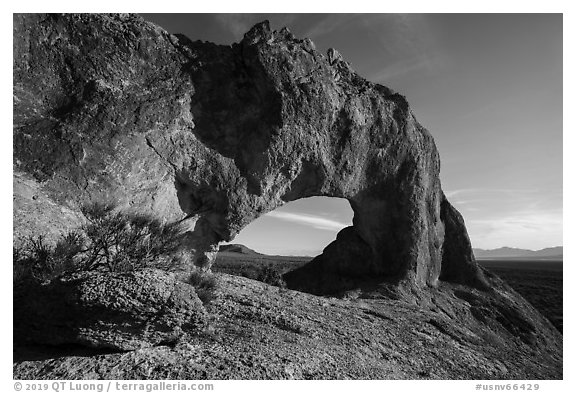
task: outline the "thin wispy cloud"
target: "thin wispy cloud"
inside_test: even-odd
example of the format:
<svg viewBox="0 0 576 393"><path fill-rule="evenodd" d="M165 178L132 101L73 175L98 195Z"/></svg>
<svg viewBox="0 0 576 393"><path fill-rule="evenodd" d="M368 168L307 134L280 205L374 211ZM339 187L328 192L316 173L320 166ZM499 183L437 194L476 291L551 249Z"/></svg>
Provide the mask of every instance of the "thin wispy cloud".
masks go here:
<svg viewBox="0 0 576 393"><path fill-rule="evenodd" d="M325 16L320 20L315 23L303 31L303 36L309 38L314 39L341 29L345 28L349 24L354 21L359 19L363 15L349 14L330 14Z"/></svg>
<svg viewBox="0 0 576 393"><path fill-rule="evenodd" d="M464 188L445 191L445 196L460 210L464 217L470 238L474 247L483 248L493 248L508 246L530 249L538 249L551 246L562 245L563 219L561 203L561 192L557 195L549 190L544 193L540 189L534 188Z"/></svg>
<svg viewBox="0 0 576 393"><path fill-rule="evenodd" d="M444 191L446 196L452 204L462 209L462 213L478 211L482 211L484 215L480 218L503 217L520 214L526 215L532 212L538 214L542 212L556 212L558 207L561 209L562 194L548 190L543 191L536 188L470 188ZM465 218L479 218L474 214L465 214Z"/></svg>
<svg viewBox="0 0 576 393"><path fill-rule="evenodd" d="M316 229L331 231L335 232L340 230L349 225L336 220L335 220L319 216L301 213L292 213L277 211L272 211L266 216L289 222L312 227Z"/></svg>
<svg viewBox="0 0 576 393"><path fill-rule="evenodd" d="M453 201L453 204L460 205L470 205L479 203L483 201L484 200L478 199L471 199L467 200L457 200Z"/></svg>
<svg viewBox="0 0 576 393"><path fill-rule="evenodd" d="M386 66L378 71L370 74L369 79L378 83L384 83L412 74L422 71L429 71L435 68L438 63L439 65L439 59L435 57L422 54L409 58L407 58Z"/></svg>
<svg viewBox="0 0 576 393"><path fill-rule="evenodd" d="M553 245L562 245L562 231L563 217L561 211L531 211L519 212L505 216L482 219L481 218L468 220L467 223L468 230L474 247L485 248L493 248L512 245L517 247L531 249L535 250Z"/></svg>
<svg viewBox="0 0 576 393"><path fill-rule="evenodd" d="M502 188L464 188L466 189L447 190L443 192L447 198L452 198L463 195L469 195L508 194L531 194L535 193L539 191L538 189L524 189Z"/></svg>

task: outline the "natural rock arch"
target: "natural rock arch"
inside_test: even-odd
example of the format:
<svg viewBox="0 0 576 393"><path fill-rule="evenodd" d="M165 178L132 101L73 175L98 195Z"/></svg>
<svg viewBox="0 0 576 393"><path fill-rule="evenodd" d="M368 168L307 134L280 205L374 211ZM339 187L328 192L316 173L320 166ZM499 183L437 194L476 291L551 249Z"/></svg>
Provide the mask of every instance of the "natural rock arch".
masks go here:
<svg viewBox="0 0 576 393"><path fill-rule="evenodd" d="M295 286L318 292L331 291L340 278L385 280L415 289L436 285L440 279L482 287L486 285L481 271L476 264L461 215L448 203L439 183L440 159L432 137L416 120L404 96L362 78L333 50L326 56L318 52L310 40L295 38L287 29L272 31L267 21L254 26L237 45L220 46L172 35L135 16L70 15L60 16L14 16L14 152L16 180L36 191L36 199L16 194L15 233L38 230L28 220L25 227L19 219L34 210L57 216L62 208L77 212L78 205L87 201L114 199L121 209L135 209L188 225L184 240L196 264L209 269L220 241L230 241L248 222L286 202L310 196L346 197L354 211L353 226L343 230L329 247L307 267L286 277ZM330 281L310 281L319 272ZM55 228L70 224L53 221Z"/></svg>

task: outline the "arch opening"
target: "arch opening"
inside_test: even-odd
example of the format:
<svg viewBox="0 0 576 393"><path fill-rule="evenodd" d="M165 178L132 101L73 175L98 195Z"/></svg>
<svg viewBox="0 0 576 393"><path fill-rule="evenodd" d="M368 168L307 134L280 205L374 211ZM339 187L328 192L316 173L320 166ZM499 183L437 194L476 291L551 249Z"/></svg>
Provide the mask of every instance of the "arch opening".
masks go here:
<svg viewBox="0 0 576 393"><path fill-rule="evenodd" d="M316 197L302 198L285 204L261 216L245 227L232 241L222 243L220 245L241 244L261 254L287 256L304 256L313 257L319 255L325 247L335 239L338 232L344 228L352 225L353 217L353 211L348 201L342 198L316 196Z"/></svg>
<svg viewBox="0 0 576 393"><path fill-rule="evenodd" d="M212 267L213 270L257 279L261 279L263 270L271 271L279 277L288 272L302 267L323 253L324 249L334 242L339 232L348 227L352 226L354 213L347 199L335 197L315 196L298 199L287 203L261 216L249 224L232 240L220 243L220 250Z"/></svg>

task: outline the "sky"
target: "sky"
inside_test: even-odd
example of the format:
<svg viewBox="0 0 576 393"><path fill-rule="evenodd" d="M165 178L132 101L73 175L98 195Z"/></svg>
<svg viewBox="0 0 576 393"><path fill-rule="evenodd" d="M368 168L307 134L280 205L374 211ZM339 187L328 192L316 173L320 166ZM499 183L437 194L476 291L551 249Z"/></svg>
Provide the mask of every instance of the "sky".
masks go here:
<svg viewBox="0 0 576 393"><path fill-rule="evenodd" d="M562 14L142 14L146 18L173 33L182 33L191 38L223 44L238 42L254 23L268 19L275 30L286 26L298 37L312 39L318 49L325 52L330 47L336 48L358 73L370 81L388 86L406 96L418 121L432 133L440 153L442 187L450 201L463 214L473 247L489 249L505 246L532 249L562 245L562 85ZM339 229L351 224L353 214L346 200L316 197L289 203L258 219L243 230L234 241L264 253L283 255L315 255L334 239Z"/></svg>

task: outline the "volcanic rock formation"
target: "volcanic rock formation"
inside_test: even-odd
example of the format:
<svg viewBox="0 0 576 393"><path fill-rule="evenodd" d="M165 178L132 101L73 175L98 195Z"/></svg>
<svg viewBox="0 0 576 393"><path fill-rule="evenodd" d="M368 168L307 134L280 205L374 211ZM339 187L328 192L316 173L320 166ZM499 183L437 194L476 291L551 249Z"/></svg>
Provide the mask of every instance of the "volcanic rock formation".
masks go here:
<svg viewBox="0 0 576 393"><path fill-rule="evenodd" d="M240 43L228 46L192 41L183 36L170 34L136 16L72 15L16 15L14 22L14 145L15 189L20 189L25 181L43 197L15 195L15 233L19 235L61 230L66 224L55 219L53 229L44 222L29 220L29 211L59 217L62 209L73 212L89 201L114 201L121 210L135 210L188 225L184 242L197 265L210 268L220 241L230 241L246 225L264 213L295 199L321 195L348 199L354 212L353 226L345 229L314 263L327 277L378 277L415 288L438 285L438 278L483 287L486 281L474 260L463 220L442 194L439 177L440 161L432 136L417 122L405 98L382 85L373 84L356 74L337 51L331 49L327 57L316 50L311 40L295 38L287 29L272 31L267 21L254 26ZM307 281L305 270L287 277L296 287Z"/></svg>

